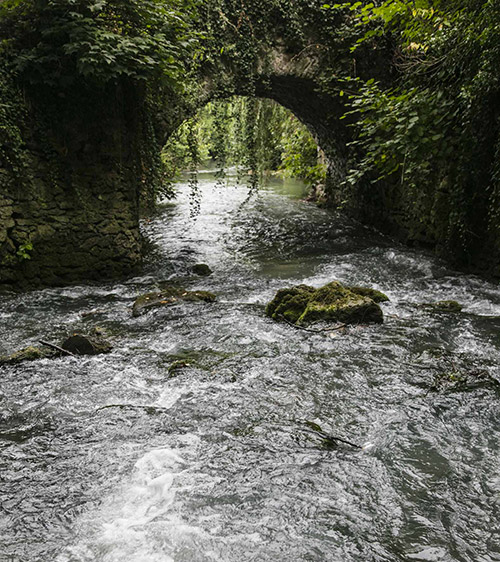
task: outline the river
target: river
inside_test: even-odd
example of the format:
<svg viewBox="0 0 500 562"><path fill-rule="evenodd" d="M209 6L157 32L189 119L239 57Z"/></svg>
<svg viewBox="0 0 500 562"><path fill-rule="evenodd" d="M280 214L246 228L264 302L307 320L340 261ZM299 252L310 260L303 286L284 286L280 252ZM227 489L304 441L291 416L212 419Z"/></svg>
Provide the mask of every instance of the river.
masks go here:
<svg viewBox="0 0 500 562"><path fill-rule="evenodd" d="M80 358L65 357L0 368L0 560L7 562L339 562L454 561L487 562L500 560L500 393L493 383L431 390L437 373L483 370L500 379L500 291L497 284L456 272L423 251L407 248L346 218L300 200L301 185L275 181L250 198L244 186L220 187L209 173L201 173L201 214L192 219L187 185L179 183L179 197L143 226L150 247L143 275L124 280L0 296L0 353L11 353L42 338L57 342L69 333L100 327L108 333L115 349L108 355ZM279 288L301 283L320 286L332 280L378 288L388 294L384 324L319 334L302 331L266 318L263 308ZM184 303L132 317L133 299L167 281L181 283L188 289L207 289L219 297L215 304ZM347 445L329 446L304 423L308 419L330 433L365 447L361 451ZM465 306L460 314L439 313L418 305L453 298ZM206 279L190 274L195 263L208 263L215 273ZM184 368L168 372L174 361L184 361Z"/></svg>

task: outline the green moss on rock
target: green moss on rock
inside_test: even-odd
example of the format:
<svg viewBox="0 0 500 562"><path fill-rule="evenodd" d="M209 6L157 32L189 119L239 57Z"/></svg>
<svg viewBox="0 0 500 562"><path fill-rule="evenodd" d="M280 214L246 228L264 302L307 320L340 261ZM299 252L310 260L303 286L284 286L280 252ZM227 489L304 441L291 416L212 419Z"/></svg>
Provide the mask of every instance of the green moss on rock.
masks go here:
<svg viewBox="0 0 500 562"><path fill-rule="evenodd" d="M14 365L23 362L56 357L61 354L56 351L45 347L39 347L29 346L16 352L9 356L0 356L0 365Z"/></svg>
<svg viewBox="0 0 500 562"><path fill-rule="evenodd" d="M317 290L307 285L300 285L287 289L283 289L279 290L274 299L267 305L266 314L274 319L279 320L283 318L292 323L296 323L304 312L312 296Z"/></svg>
<svg viewBox="0 0 500 562"><path fill-rule="evenodd" d="M169 287L165 287L159 292L148 293L137 298L133 306L133 316L139 316L153 308L175 305L181 301L196 302L205 302L210 303L216 301L216 295L207 291L188 291L182 288L173 286Z"/></svg>
<svg viewBox="0 0 500 562"><path fill-rule="evenodd" d="M380 291L374 289L362 287L354 286L352 287L348 287L349 290L359 295L371 298L375 303L389 302L390 300L388 296Z"/></svg>
<svg viewBox="0 0 500 562"><path fill-rule="evenodd" d="M463 307L461 304L456 301L452 300L444 300L433 303L429 303L424 305L426 307L439 312L458 313L462 311Z"/></svg>
<svg viewBox="0 0 500 562"><path fill-rule="evenodd" d="M284 320L299 325L306 325L315 322L341 322L346 324L369 323L383 323L383 313L378 304L371 298L355 292L338 282L332 282L318 289L309 286L301 285L288 289L280 290L266 308L266 314L276 320Z"/></svg>

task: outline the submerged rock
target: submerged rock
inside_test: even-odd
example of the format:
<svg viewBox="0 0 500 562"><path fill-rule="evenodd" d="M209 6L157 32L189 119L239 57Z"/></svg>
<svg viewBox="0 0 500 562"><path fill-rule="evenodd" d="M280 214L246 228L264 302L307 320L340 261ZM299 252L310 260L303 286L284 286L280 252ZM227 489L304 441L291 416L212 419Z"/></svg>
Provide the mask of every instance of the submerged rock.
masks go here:
<svg viewBox="0 0 500 562"><path fill-rule="evenodd" d="M194 366L195 368L196 364L195 363L191 363L187 361L180 360L176 360L178 361L175 361L168 367L167 372L170 378L176 377L180 370L186 369Z"/></svg>
<svg viewBox="0 0 500 562"><path fill-rule="evenodd" d="M371 289L356 288L352 289L334 281L318 289L305 285L301 285L287 289L280 290L266 308L266 314L276 320L284 320L299 325L306 325L315 322L339 322L347 324L383 323L383 314L381 308L374 299L361 293L371 293ZM381 293L373 296L378 299L389 300L386 296Z"/></svg>
<svg viewBox="0 0 500 562"><path fill-rule="evenodd" d="M458 313L462 311L463 307L461 304L456 301L452 300L445 300L432 303L427 303L423 305L426 308L428 308L438 312Z"/></svg>
<svg viewBox="0 0 500 562"><path fill-rule="evenodd" d="M207 348L199 349L186 348L179 349L174 353L170 353L163 356L160 361L160 367L165 368L170 377L175 376L181 369L190 368L213 373L214 369L220 369L224 361L235 356L237 353L221 351Z"/></svg>
<svg viewBox="0 0 500 562"><path fill-rule="evenodd" d="M151 309L166 306L173 305L181 301L196 302L203 302L210 303L216 301L216 295L207 291L186 291L185 289L171 286L172 287L165 287L162 291L145 294L137 298L133 306L133 316L139 316Z"/></svg>
<svg viewBox="0 0 500 562"><path fill-rule="evenodd" d="M192 268L192 272L197 275L202 276L209 276L213 273L210 267L206 264L195 264Z"/></svg>
<svg viewBox="0 0 500 562"><path fill-rule="evenodd" d="M453 368L453 370L437 373L429 390L436 392L463 391L468 391L483 387L500 388L500 382L486 370L476 370L466 371L461 369Z"/></svg>
<svg viewBox="0 0 500 562"><path fill-rule="evenodd" d="M340 445L348 445L357 449L362 449L362 447L343 438L342 437L334 436L324 432L322 428L316 423L311 421L305 420L304 425L313 433L317 435L322 438L324 448L336 448Z"/></svg>

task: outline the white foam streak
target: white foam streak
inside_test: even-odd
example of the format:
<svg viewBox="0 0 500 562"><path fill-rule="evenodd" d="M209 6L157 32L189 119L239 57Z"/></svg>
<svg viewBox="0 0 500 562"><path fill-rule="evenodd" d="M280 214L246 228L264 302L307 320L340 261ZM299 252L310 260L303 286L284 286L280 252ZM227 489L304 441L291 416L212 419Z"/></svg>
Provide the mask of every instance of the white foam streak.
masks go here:
<svg viewBox="0 0 500 562"><path fill-rule="evenodd" d="M185 470L187 463L175 450L165 448L149 451L135 463L134 472L129 482L104 501L102 506L97 512L89 513L82 525L84 536L79 543L69 548L57 558L57 562L93 562L97 559L101 562L173 562L173 556L178 545L190 541L190 537L201 534L199 529L188 526L173 513L176 492L175 487L176 477Z"/></svg>

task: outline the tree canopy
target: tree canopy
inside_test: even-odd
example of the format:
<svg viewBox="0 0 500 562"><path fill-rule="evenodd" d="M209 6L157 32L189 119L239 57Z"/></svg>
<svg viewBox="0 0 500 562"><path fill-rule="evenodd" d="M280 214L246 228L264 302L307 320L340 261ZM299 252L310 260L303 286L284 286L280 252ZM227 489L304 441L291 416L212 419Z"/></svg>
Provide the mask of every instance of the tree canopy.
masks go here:
<svg viewBox="0 0 500 562"><path fill-rule="evenodd" d="M194 3L188 0L63 0L8 0L0 6L0 35L3 39L2 49L9 58L14 72L24 81L64 88L80 78L102 83L112 81L122 77L144 81L156 77L181 87L186 69L198 49L199 39L193 25L196 15Z"/></svg>

